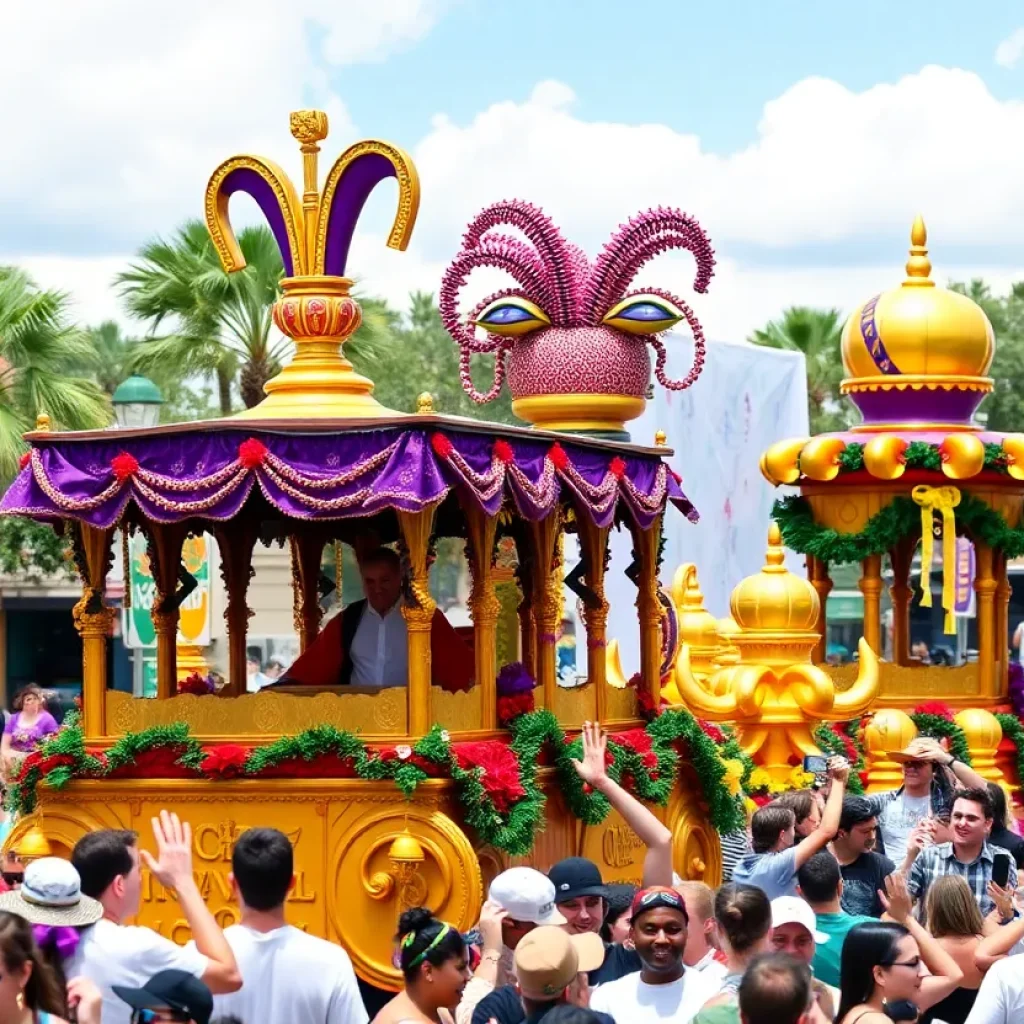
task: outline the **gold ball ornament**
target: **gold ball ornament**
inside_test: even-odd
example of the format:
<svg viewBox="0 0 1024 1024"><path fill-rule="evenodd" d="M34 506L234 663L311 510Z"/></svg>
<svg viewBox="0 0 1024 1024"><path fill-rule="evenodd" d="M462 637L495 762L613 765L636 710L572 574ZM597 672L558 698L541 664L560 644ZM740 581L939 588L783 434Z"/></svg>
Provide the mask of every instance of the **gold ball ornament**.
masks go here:
<svg viewBox="0 0 1024 1024"><path fill-rule="evenodd" d="M846 448L846 443L841 438L826 436L811 439L800 451L798 463L800 473L810 479L818 481L829 481L838 476L840 469L839 457Z"/></svg>
<svg viewBox="0 0 1024 1024"><path fill-rule="evenodd" d="M902 476L906 468L906 463L904 455L908 443L904 439L894 435L880 435L875 437L864 446L863 457L865 468L873 477L884 480L895 480Z"/></svg>
<svg viewBox="0 0 1024 1024"><path fill-rule="evenodd" d="M428 392L421 392L417 398L417 413L421 415L433 415L435 412L434 400L432 394Z"/></svg>
<svg viewBox="0 0 1024 1024"><path fill-rule="evenodd" d="M946 436L940 447L943 473L949 478L956 480L968 479L980 473L984 464L985 449L980 439L975 434L959 433Z"/></svg>
<svg viewBox="0 0 1024 1024"><path fill-rule="evenodd" d="M880 710L874 714L864 731L864 741L865 751L883 759L887 752L902 750L917 736L917 729L912 720L906 713L898 709L888 708Z"/></svg>
<svg viewBox="0 0 1024 1024"><path fill-rule="evenodd" d="M984 751L992 751L997 748L1003 737L1002 727L994 715L986 710L978 708L970 708L958 712L954 717L954 721L964 732L968 747L972 754Z"/></svg>
<svg viewBox="0 0 1024 1024"><path fill-rule="evenodd" d="M802 450L810 439L805 437L778 442L770 447L761 457L760 468L764 477L774 485L795 483L800 477L799 461Z"/></svg>
<svg viewBox="0 0 1024 1024"><path fill-rule="evenodd" d="M1002 447L1007 463L1007 472L1013 478L1019 480L1024 479L1024 434L1014 434L1003 437Z"/></svg>

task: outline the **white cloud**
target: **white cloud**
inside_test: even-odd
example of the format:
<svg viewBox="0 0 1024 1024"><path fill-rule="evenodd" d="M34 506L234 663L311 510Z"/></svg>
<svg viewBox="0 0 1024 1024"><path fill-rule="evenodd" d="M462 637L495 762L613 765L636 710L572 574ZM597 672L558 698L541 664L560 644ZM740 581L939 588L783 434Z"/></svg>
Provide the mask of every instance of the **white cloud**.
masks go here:
<svg viewBox="0 0 1024 1024"><path fill-rule="evenodd" d="M1024 54L1024 28L1018 28L1005 39L1000 42L995 53L995 60L998 65L1007 68L1013 68Z"/></svg>

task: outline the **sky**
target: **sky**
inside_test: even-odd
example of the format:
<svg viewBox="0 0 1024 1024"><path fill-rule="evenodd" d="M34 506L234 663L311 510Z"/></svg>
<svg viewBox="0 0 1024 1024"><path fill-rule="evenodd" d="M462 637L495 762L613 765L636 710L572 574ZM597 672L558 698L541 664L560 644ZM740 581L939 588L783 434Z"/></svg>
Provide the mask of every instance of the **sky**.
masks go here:
<svg viewBox="0 0 1024 1024"><path fill-rule="evenodd" d="M498 199L523 198L543 207L571 239L594 254L622 220L653 205L680 207L699 219L717 248L718 266L707 296L692 296L693 262L687 254L663 256L638 281L672 290L691 303L710 339L740 340L791 305L834 306L844 312L902 278L911 221L923 214L937 280L983 277L999 292L1024 276L1024 12L1019 3L874 0L832 5L784 0L698 4L683 0L295 0L181 0L159 6L119 0L0 4L0 96L0 263L24 265L42 286L66 289L83 324L113 318L141 335L123 312L112 280L142 244L201 214L204 185L220 160L239 152L261 153L301 177L300 156L288 132L288 113L306 106L327 111L331 126L321 166L357 138L387 138L412 154L423 182L420 216L409 251L397 254L383 245L397 195L390 181L374 192L359 227L348 266L363 290L404 307L411 289L434 291L468 221L480 208ZM231 207L237 224L252 222L256 214L241 197Z"/></svg>

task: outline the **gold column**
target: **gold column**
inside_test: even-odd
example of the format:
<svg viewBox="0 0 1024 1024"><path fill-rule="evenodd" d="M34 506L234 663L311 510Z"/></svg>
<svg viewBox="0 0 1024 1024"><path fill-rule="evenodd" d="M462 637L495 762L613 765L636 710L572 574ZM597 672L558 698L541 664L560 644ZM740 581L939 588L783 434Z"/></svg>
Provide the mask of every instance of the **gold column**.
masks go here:
<svg viewBox="0 0 1024 1024"><path fill-rule="evenodd" d="M584 605L587 646L587 679L596 689L597 720L603 723L607 717L607 678L606 633L609 604L605 598L604 583L609 528L597 527L586 512L577 513L577 523L581 550L587 561L586 585L596 594L601 604L593 609Z"/></svg>
<svg viewBox="0 0 1024 1024"><path fill-rule="evenodd" d="M151 614L156 635L157 651L157 698L162 699L173 697L177 691L177 632L180 611L171 604L177 588L182 546L187 531L179 524L162 524L150 523L148 527L148 547L156 589L156 596Z"/></svg>
<svg viewBox="0 0 1024 1024"><path fill-rule="evenodd" d="M468 529L467 553L470 557L472 584L469 606L474 627L474 649L476 684L480 689L482 713L481 728L496 729L497 621L502 608L495 591L493 563L497 518L488 516L472 497L466 497L463 505Z"/></svg>
<svg viewBox="0 0 1024 1024"><path fill-rule="evenodd" d="M995 619L997 660L996 683L996 694L1000 699L1005 698L1008 692L1009 642L1009 606L1012 590L1008 576L1006 554L999 550L995 555L996 576L997 582Z"/></svg>
<svg viewBox="0 0 1024 1024"><path fill-rule="evenodd" d="M866 556L862 563L862 575L858 585L864 597L863 636L877 656L882 656L880 602L880 597L883 584L881 576L881 554Z"/></svg>
<svg viewBox="0 0 1024 1024"><path fill-rule="evenodd" d="M642 685L653 698L655 707L660 706L660 674L662 651L661 622L663 611L658 596L658 574L657 561L662 521L659 516L648 530L633 529L634 549L640 564L636 605L638 611L640 627L640 644Z"/></svg>
<svg viewBox="0 0 1024 1024"><path fill-rule="evenodd" d="M889 553L890 562L893 573L893 585L888 589L893 608L893 648L892 661L898 665L905 665L909 664L910 644L910 607L912 599L912 589L910 585L910 576L913 557L917 544L916 535L901 540ZM882 651L876 651L880 656Z"/></svg>
<svg viewBox="0 0 1024 1024"><path fill-rule="evenodd" d="M406 622L408 650L408 719L410 736L424 736L429 729L432 678L431 669L431 628L436 605L430 594L427 563L430 538L436 505L429 505L419 513L397 512L411 567L408 583L411 597L409 602L403 605L402 612Z"/></svg>
<svg viewBox="0 0 1024 1024"><path fill-rule="evenodd" d="M813 628L819 635L819 640L812 653L812 662L819 665L826 661L827 649L827 598L833 587L826 562L813 556L808 556L807 561L808 578L817 593L819 600L819 610L817 620Z"/></svg>
<svg viewBox="0 0 1024 1024"><path fill-rule="evenodd" d="M998 694L995 620L997 581L995 577L995 556L992 548L977 541L975 545L976 561L976 573L974 586L977 599L977 617L979 692L980 697L994 697Z"/></svg>
<svg viewBox="0 0 1024 1024"><path fill-rule="evenodd" d="M246 692L247 633L249 620L254 614L247 604L247 591L253 575L252 556L258 533L256 525L246 520L232 522L230 526L222 525L214 529L220 555L220 569L227 593L227 604L224 613L228 634L229 664L227 684L222 693L227 696L238 696Z"/></svg>
<svg viewBox="0 0 1024 1024"><path fill-rule="evenodd" d="M293 620L295 629L300 641L300 652L304 652L315 640L320 630L322 615L318 589L324 548L327 538L320 530L305 528L290 537L292 564L293 604Z"/></svg>
<svg viewBox="0 0 1024 1024"><path fill-rule="evenodd" d="M533 550L532 567L532 604L534 627L537 632L534 643L536 652L535 676L544 708L554 709L557 681L556 646L561 602L554 588L554 568L560 524L560 510L557 506L542 521L530 523Z"/></svg>
<svg viewBox="0 0 1024 1024"><path fill-rule="evenodd" d="M110 564L113 529L99 529L83 524L73 524L76 562L83 585L83 594L72 610L74 624L82 639L83 649L83 698L82 703L83 729L87 743L106 737L107 643L111 634L115 612L103 604L106 579Z"/></svg>
<svg viewBox="0 0 1024 1024"><path fill-rule="evenodd" d="M536 680L537 676L537 642L536 619L533 606L535 574L531 539L520 533L516 539L517 546L518 562L517 575L521 596L517 611L519 622L520 644L520 659L527 672Z"/></svg>

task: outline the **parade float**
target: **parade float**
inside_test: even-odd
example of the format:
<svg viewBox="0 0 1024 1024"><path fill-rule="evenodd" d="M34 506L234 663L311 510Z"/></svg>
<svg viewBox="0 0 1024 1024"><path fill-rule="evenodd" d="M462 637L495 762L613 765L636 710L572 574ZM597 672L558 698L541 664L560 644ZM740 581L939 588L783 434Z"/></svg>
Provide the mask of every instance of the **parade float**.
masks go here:
<svg viewBox="0 0 1024 1024"><path fill-rule="evenodd" d="M320 185L317 152L328 131L325 114L305 110L291 116L304 164L302 192L271 162L247 154L224 161L209 181L204 208L210 235L227 273L245 267L228 218L229 197L240 191L254 198L274 232L286 267L273 322L294 344L294 355L253 410L212 422L73 433L50 431L44 417L0 511L50 524L68 539L84 590L73 615L83 645L82 714L25 761L8 794L18 818L7 845L27 857L47 848L65 856L83 834L102 828L136 829L146 839L150 817L167 807L191 822L200 889L222 923L235 919L227 879L233 842L248 826L275 825L294 841L298 879L288 905L293 923L345 945L361 978L384 989L399 985L390 939L401 910L422 903L463 930L476 923L487 879L514 861L545 867L568 854L588 855L610 880L639 879L643 854L636 837L573 770L583 720L600 721L611 734L611 773L659 813L673 833L676 871L714 884L720 876L719 833L743 826L739 778L723 756L735 742L682 709L656 716L662 680L678 650L672 603L659 589L660 539L669 513L680 530L696 512L681 490L663 437L650 447L630 441L625 425L642 410L652 371L646 341L654 345L656 376L669 387L687 387L700 373L700 356L685 381L664 378L661 331L685 321L702 352L700 326L687 304L666 292L629 293L638 268L667 249L687 249L696 258L696 291L708 287L713 253L697 222L675 211L652 210L619 229L594 262L566 241L541 211L521 203L497 203L473 221L442 285L441 313L462 353L463 384L480 400L495 395L507 372L517 413L534 426L514 427L443 415L424 394L415 412L384 409L343 353L361 321L347 276L349 247L362 206L380 181L397 179L398 208L387 244L404 249L416 220L420 186L410 157L382 141L359 142L341 154ZM397 549L405 571L408 685L380 690L338 685L245 692L248 583L255 544L280 543L292 547L295 624L304 650L321 632L322 552L340 542L358 548L368 541ZM107 657L115 613L103 596L114 547L144 537L156 590L157 696L146 700L110 688ZM229 681L220 694L178 665L176 642L180 604L190 585L182 545L203 535L216 538L228 600ZM429 569L436 540L462 537L473 580L470 600L475 686L451 693L432 680ZM607 676L605 574L611 529L630 532L642 671L632 685ZM587 684L565 689L555 676L564 577L581 597L586 628ZM141 922L180 942L189 936L173 897L144 871ZM466 314L457 305L466 276L480 266L499 267L516 283ZM495 355L494 386L477 394L468 370L474 352ZM578 535L581 563L562 566L560 536Z"/></svg>

